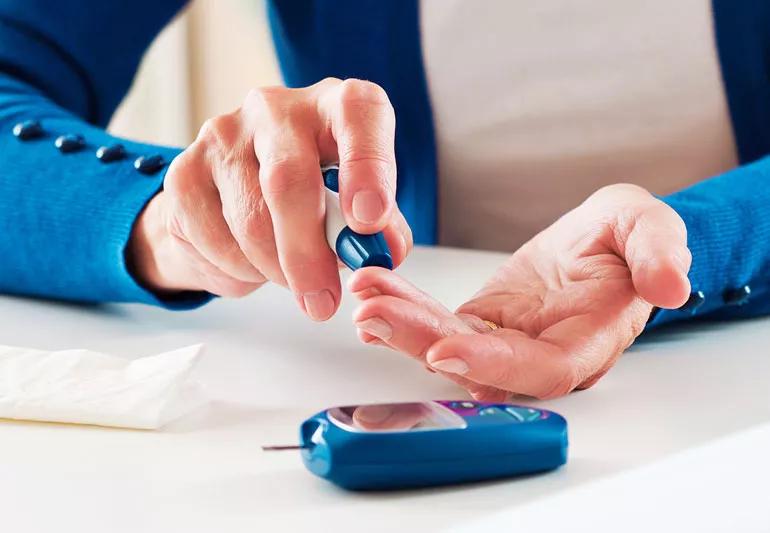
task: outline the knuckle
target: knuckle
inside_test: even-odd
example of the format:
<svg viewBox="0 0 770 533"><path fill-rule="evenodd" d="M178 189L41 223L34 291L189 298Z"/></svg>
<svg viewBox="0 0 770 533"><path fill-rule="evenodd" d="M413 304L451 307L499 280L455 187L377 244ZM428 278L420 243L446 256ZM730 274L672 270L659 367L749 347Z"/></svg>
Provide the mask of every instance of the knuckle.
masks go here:
<svg viewBox="0 0 770 533"><path fill-rule="evenodd" d="M606 185L598 189L592 196L599 198L604 198L608 196L614 196L618 194L627 195L649 194L647 190L638 185L630 183L616 183L614 184Z"/></svg>
<svg viewBox="0 0 770 533"><path fill-rule="evenodd" d="M669 230L678 235L686 238L687 232L686 225L681 217L675 210L665 203L656 198L654 203L646 207L640 214L643 217L647 218L651 221L653 220L664 221L665 225Z"/></svg>
<svg viewBox="0 0 770 533"><path fill-rule="evenodd" d="M344 105L352 104L357 105L363 104L377 106L390 106L390 102L386 92L383 88L375 83L360 79L350 78L343 81L339 84L339 93L340 103Z"/></svg>
<svg viewBox="0 0 770 533"><path fill-rule="evenodd" d="M263 94L264 88L252 88L247 91L242 103L242 107L246 109L256 106L260 104L264 101Z"/></svg>
<svg viewBox="0 0 770 533"><path fill-rule="evenodd" d="M306 112L307 106L303 105L304 99L300 96L304 93L302 89L294 89L278 86L270 86L250 90L243 104L243 111L246 116L254 119L249 122L263 127L270 124L281 124L281 127L285 127L287 122L307 121Z"/></svg>
<svg viewBox="0 0 770 533"><path fill-rule="evenodd" d="M221 150L236 143L239 129L235 117L231 114L226 114L213 117L206 120L201 127L196 142L209 147L213 146Z"/></svg>
<svg viewBox="0 0 770 533"><path fill-rule="evenodd" d="M296 159L276 158L269 159L261 162L260 175L260 180L263 192L267 197L274 197L310 187L311 183L308 177L310 175L306 164ZM320 179L317 185L320 191Z"/></svg>
<svg viewBox="0 0 770 533"><path fill-rule="evenodd" d="M285 101L290 89L280 86L266 86L249 90L244 101L244 107L254 108L267 107L272 107L281 102Z"/></svg>
<svg viewBox="0 0 770 533"><path fill-rule="evenodd" d="M314 87L322 90L336 87L342 83L342 80L338 78L329 76L321 80L314 85Z"/></svg>
<svg viewBox="0 0 770 533"><path fill-rule="evenodd" d="M584 201L583 205L598 210L602 217L610 221L614 219L619 213L627 214L637 216L642 209L649 206L651 200L657 201L647 190L640 186L628 183L614 183L616 184L605 185L594 192Z"/></svg>

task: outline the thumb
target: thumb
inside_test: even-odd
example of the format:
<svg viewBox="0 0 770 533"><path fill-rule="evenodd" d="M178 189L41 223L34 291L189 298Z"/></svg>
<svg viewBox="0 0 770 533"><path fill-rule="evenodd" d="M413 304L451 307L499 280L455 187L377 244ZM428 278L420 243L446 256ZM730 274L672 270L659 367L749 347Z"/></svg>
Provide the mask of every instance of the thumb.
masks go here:
<svg viewBox="0 0 770 533"><path fill-rule="evenodd" d="M620 240L625 243L623 254L631 273L634 286L638 294L649 303L657 307L673 309L681 306L688 300L691 288L687 275L690 268L692 257L687 245L687 232L683 220L670 206L654 198L654 203L638 212L631 224L626 224L627 230Z"/></svg>

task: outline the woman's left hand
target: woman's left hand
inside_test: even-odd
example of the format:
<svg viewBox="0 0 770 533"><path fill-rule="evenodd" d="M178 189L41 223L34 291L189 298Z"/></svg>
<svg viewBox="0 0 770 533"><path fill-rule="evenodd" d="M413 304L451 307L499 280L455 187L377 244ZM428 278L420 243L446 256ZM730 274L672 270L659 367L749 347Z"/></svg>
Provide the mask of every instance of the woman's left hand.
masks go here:
<svg viewBox="0 0 770 533"><path fill-rule="evenodd" d="M643 330L653 307L676 308L686 303L691 289L687 276L691 260L684 223L674 210L642 188L623 184L604 187L519 249L468 303L462 304L455 314L393 273L383 269L361 269L350 278L349 287L363 301L353 316L363 342L381 343L412 356L462 385L478 400L501 401L513 393L543 398L562 396L577 388L588 388L601 378Z"/></svg>

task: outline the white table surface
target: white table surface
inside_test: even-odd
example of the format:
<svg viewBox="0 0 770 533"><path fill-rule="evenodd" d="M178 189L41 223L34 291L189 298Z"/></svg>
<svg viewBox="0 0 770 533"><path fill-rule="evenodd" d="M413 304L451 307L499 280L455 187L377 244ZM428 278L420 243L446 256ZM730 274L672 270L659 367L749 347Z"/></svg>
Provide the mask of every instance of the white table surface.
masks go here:
<svg viewBox="0 0 770 533"><path fill-rule="evenodd" d="M285 292L270 286L241 301L219 301L194 312L174 313L142 306L82 307L0 296L0 343L50 349L87 348L133 358L201 342L208 348L193 376L208 388L211 406L155 432L7 421L0 421L0 532L117 532L428 531L449 529L488 531L520 524L531 530L623 531L626 526L703 523L716 532L722 523L740 523L742 531L770 531L770 320L718 323L666 330L644 339L593 389L539 405L561 412L570 422L570 459L564 468L541 476L421 491L361 494L344 492L305 472L297 453L262 453L260 444L295 442L298 423L320 408L336 404L464 397L462 392L413 361L384 349L359 345L349 317L354 303L347 295L338 317L321 326L304 319ZM443 249L417 249L400 271L405 276L452 307L471 295L502 260L504 255Z"/></svg>

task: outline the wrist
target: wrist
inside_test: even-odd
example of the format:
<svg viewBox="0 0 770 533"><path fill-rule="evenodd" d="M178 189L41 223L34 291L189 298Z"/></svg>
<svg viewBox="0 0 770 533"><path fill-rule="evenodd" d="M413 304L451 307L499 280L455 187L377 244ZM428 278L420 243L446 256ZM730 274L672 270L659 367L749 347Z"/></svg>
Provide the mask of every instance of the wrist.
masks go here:
<svg viewBox="0 0 770 533"><path fill-rule="evenodd" d="M131 234L126 251L126 261L129 272L140 285L153 292L165 292L173 289L167 285L159 267L159 250L169 238L164 219L162 206L164 198L162 191L150 200L138 217Z"/></svg>

